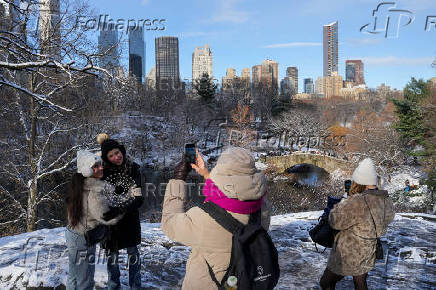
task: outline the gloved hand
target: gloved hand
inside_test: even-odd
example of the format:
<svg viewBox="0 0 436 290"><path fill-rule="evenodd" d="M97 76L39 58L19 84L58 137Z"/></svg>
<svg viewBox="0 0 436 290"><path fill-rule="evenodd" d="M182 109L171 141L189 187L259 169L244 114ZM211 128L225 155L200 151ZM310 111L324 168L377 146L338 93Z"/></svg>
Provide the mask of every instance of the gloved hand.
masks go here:
<svg viewBox="0 0 436 290"><path fill-rule="evenodd" d="M122 210L121 212L120 208L109 207L110 210L109 211L104 213L103 216L103 220L108 221L116 217L122 213Z"/></svg>
<svg viewBox="0 0 436 290"><path fill-rule="evenodd" d="M174 179L177 179L185 181L188 174L192 168L186 161L185 155L183 155L181 162L180 162L175 166L174 173Z"/></svg>

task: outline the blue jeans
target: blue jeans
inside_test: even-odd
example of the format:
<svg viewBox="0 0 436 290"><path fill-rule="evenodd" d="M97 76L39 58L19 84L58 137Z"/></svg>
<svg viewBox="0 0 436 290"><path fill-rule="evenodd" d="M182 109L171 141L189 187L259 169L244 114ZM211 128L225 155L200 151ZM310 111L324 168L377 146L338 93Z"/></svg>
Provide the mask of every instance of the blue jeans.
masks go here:
<svg viewBox="0 0 436 290"><path fill-rule="evenodd" d="M91 247L87 247L84 235L78 233L68 228L65 231L66 242L68 250L69 268L67 279L67 284L66 286L67 290L72 290L93 289L94 285L95 259L95 252L96 250L95 245Z"/></svg>
<svg viewBox="0 0 436 290"><path fill-rule="evenodd" d="M129 284L132 289L141 289L141 272L140 274L141 264L139 252L136 246L132 247L128 247L127 251L129 274ZM108 281L107 286L108 290L120 289L120 272L119 268L118 259L119 251L113 251L108 254L107 268L108 274Z"/></svg>

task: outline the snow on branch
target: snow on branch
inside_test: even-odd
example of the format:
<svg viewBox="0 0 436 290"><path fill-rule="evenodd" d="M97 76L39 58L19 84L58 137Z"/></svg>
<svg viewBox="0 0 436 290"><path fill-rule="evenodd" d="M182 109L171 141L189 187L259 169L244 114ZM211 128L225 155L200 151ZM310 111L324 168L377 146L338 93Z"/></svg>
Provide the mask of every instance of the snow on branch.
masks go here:
<svg viewBox="0 0 436 290"><path fill-rule="evenodd" d="M0 186L0 192L1 192L13 202L22 213L22 214L26 212L24 208L22 206L20 202L16 200L16 198L6 189L1 185Z"/></svg>
<svg viewBox="0 0 436 290"><path fill-rule="evenodd" d="M24 93L34 98L39 101L39 102L48 104L50 107L59 109L63 111L69 112L73 111L72 110L66 107L58 105L49 100L46 95L38 94L34 93L23 87L7 80L1 75L0 76L0 85L5 85L15 89Z"/></svg>
<svg viewBox="0 0 436 290"><path fill-rule="evenodd" d="M74 158L67 162L62 166L55 168L49 171L48 170L53 167L56 164L69 153L73 150L80 148L83 145L77 145L75 146L74 146L69 149L61 154L57 159L44 169L43 169L37 177L37 179L41 179L47 176L57 172L60 172L69 167L75 160Z"/></svg>
<svg viewBox="0 0 436 290"><path fill-rule="evenodd" d="M39 158L37 162L39 168L44 156L46 148L49 143L52 136L57 133L63 133L78 130L84 126L82 125L73 128L63 129L59 129L58 127L58 123L56 123L54 127L50 132L46 138L45 142L41 151ZM81 145L77 145L69 149L59 156L56 160L43 170L41 171L43 172L47 171L49 169L59 162L64 156L73 150L79 147Z"/></svg>

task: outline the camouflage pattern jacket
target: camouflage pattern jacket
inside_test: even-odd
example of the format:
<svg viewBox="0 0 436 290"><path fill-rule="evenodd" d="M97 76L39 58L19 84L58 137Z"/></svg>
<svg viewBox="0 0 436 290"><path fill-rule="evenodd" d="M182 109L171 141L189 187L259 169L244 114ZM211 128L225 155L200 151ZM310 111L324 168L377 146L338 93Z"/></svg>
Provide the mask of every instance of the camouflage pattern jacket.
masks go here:
<svg viewBox="0 0 436 290"><path fill-rule="evenodd" d="M393 203L386 190L367 190L360 194L356 194L342 201L334 206L329 215L329 222L331 227L340 231L336 236L334 242L328 261L327 268L338 275L347 276L356 276L364 274L370 271L374 266L375 262L376 238L385 235L389 224L394 218Z"/></svg>

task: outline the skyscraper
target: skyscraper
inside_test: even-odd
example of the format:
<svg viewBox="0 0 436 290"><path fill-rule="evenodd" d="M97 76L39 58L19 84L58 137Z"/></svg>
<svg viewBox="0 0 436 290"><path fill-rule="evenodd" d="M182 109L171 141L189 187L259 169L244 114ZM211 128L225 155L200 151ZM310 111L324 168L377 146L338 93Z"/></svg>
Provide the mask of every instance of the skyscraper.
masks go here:
<svg viewBox="0 0 436 290"><path fill-rule="evenodd" d="M241 74L241 81L245 89L249 90L250 86L250 81L251 77L250 72L250 68L243 68Z"/></svg>
<svg viewBox="0 0 436 290"><path fill-rule="evenodd" d="M179 51L178 38L176 37L164 36L166 37L159 37L155 39L155 50L156 72L156 83L157 89L165 90L171 87L178 88L180 84L179 65Z"/></svg>
<svg viewBox="0 0 436 290"><path fill-rule="evenodd" d="M346 60L346 81L353 82L354 85L363 85L365 84L364 77L364 65L362 61L360 60Z"/></svg>
<svg viewBox="0 0 436 290"><path fill-rule="evenodd" d="M61 52L60 15L60 4L59 0L41 0L39 3L39 34L40 46L43 53L59 61L61 57Z"/></svg>
<svg viewBox="0 0 436 290"><path fill-rule="evenodd" d="M227 68L226 72L226 76L222 77L222 88L223 92L227 92L233 90L236 82L236 71L235 69L230 67L231 68Z"/></svg>
<svg viewBox="0 0 436 290"><path fill-rule="evenodd" d="M311 78L305 78L304 81L304 93L311 94L315 93L314 92L314 88L313 79Z"/></svg>
<svg viewBox="0 0 436 290"><path fill-rule="evenodd" d="M296 67L288 67L286 71L286 76L290 78L290 83L291 87L290 88L292 92L292 96L293 95L298 93L298 68Z"/></svg>
<svg viewBox="0 0 436 290"><path fill-rule="evenodd" d="M145 76L145 46L143 34L143 28L140 26L132 26L128 28L129 48L129 76L135 76L138 81L142 83Z"/></svg>
<svg viewBox="0 0 436 290"><path fill-rule="evenodd" d="M320 76L315 82L315 88L314 90L316 95L323 96L325 96L324 89L324 78Z"/></svg>
<svg viewBox="0 0 436 290"><path fill-rule="evenodd" d="M192 55L192 81L194 81L202 77L203 74L206 73L212 78L213 76L213 54L208 44L207 44L203 47L196 47L195 50Z"/></svg>
<svg viewBox="0 0 436 290"><path fill-rule="evenodd" d="M280 88L281 94L283 97L290 97L296 94L294 81L292 77L288 76L286 76L281 80L280 84Z"/></svg>
<svg viewBox="0 0 436 290"><path fill-rule="evenodd" d="M244 97L248 97L249 92L250 88L250 68L244 68L241 73L240 77L236 75L236 70L231 67L227 69L226 74L222 79L222 91L225 93L231 93L239 95L244 93Z"/></svg>
<svg viewBox="0 0 436 290"><path fill-rule="evenodd" d="M333 22L333 23L323 26L323 67L324 77L331 76L333 72L338 72L338 21Z"/></svg>
<svg viewBox="0 0 436 290"><path fill-rule="evenodd" d="M98 39L98 46L99 52L102 56L99 59L99 66L106 69L115 71L119 65L118 41L118 33L113 23L111 23L101 29Z"/></svg>
<svg viewBox="0 0 436 290"><path fill-rule="evenodd" d="M257 87L257 86L261 85L266 88L270 88L274 90L274 92L278 92L278 63L270 59L266 59L260 65L256 65L252 67L252 78L253 86Z"/></svg>
<svg viewBox="0 0 436 290"><path fill-rule="evenodd" d="M250 68L244 68L243 70L242 68L241 77L242 78L248 80L250 83L250 77L251 79L250 72Z"/></svg>

